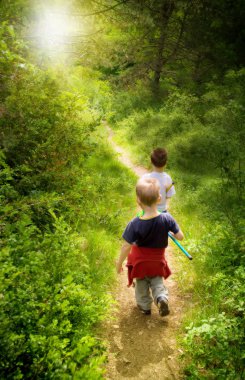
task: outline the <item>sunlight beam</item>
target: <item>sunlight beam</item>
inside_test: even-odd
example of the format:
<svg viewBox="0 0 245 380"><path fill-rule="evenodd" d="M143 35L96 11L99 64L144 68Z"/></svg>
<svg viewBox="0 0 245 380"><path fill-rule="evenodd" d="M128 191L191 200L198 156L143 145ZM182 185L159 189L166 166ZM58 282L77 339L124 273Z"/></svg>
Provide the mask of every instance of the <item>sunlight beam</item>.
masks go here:
<svg viewBox="0 0 245 380"><path fill-rule="evenodd" d="M61 7L56 7L46 7L39 11L36 21L32 29L30 37L33 39L35 44L37 48L43 51L48 55L53 55L66 52L67 45L73 45L75 39L77 44L79 41L79 39L82 40L84 31L84 25L82 21L81 17L75 16L72 15L67 8Z"/></svg>

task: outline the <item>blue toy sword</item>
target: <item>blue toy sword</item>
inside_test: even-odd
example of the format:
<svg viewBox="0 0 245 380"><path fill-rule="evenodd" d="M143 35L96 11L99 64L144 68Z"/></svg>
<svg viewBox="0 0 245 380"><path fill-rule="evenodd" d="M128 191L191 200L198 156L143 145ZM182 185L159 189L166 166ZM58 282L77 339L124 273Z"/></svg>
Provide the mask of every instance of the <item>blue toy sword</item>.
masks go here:
<svg viewBox="0 0 245 380"><path fill-rule="evenodd" d="M168 232L168 235L173 241L181 250L191 261L193 259L191 255L187 252L177 240Z"/></svg>

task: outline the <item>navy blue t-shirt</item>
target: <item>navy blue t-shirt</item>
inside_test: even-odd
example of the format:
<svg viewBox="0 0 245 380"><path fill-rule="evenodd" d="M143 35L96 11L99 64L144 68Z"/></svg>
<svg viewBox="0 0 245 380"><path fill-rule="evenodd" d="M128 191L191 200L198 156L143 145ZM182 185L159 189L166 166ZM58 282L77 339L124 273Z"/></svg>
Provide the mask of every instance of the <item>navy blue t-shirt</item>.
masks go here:
<svg viewBox="0 0 245 380"><path fill-rule="evenodd" d="M129 222L122 236L129 244L136 244L137 246L153 248L164 248L168 246L168 232L170 231L175 234L179 231L179 227L173 217L168 213L162 213L157 216L153 218L149 219L141 219L138 217L136 217Z"/></svg>

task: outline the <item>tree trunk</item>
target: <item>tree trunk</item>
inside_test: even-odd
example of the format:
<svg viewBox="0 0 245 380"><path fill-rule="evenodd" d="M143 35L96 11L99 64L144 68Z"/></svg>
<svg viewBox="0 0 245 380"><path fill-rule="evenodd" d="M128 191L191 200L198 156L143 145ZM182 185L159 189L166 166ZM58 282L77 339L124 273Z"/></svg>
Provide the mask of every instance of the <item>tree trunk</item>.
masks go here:
<svg viewBox="0 0 245 380"><path fill-rule="evenodd" d="M161 75L164 65L164 56L163 56L165 44L165 30L161 29L161 34L158 42L158 46L157 50L155 67L154 74L154 85L155 87L159 87Z"/></svg>
<svg viewBox="0 0 245 380"><path fill-rule="evenodd" d="M160 82L161 76L163 69L165 61L164 56L165 42L167 35L167 29L168 23L170 19L175 6L173 0L168 0L170 1L164 1L159 13L158 23L158 27L160 31L160 36L157 43L157 48L155 64L154 73L154 77L153 84L156 92L159 92Z"/></svg>

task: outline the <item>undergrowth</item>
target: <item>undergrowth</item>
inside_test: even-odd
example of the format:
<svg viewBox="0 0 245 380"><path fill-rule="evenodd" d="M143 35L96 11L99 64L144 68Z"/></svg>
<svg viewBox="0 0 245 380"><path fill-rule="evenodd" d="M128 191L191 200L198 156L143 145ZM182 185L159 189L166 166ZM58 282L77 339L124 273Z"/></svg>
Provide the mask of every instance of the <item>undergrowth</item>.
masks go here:
<svg viewBox="0 0 245 380"><path fill-rule="evenodd" d="M82 168L73 188L64 190L62 194L42 192L34 198L26 196L19 199L12 185L12 180L9 167L5 164L1 179L8 174L7 189L15 195L16 200L9 201L1 192L2 213L1 224L1 309L1 361L0 374L6 379L31 378L35 376L49 379L68 378L98 379L102 377L101 366L106 357L103 345L93 334L93 327L108 315L112 301L109 291L114 280L114 260L118 247L118 237L125 215L131 212L130 202L124 202L125 192L130 193L130 185L134 179L123 167L114 160L110 152L101 146Z"/></svg>
<svg viewBox="0 0 245 380"><path fill-rule="evenodd" d="M71 68L72 74L57 70L41 68L28 61L28 49L15 33L13 26L4 21L0 28L0 47L5 53L0 63L1 72L5 73L1 78L0 139L0 250L0 379L80 379L97 380L103 378L103 364L106 359L104 343L96 335L95 328L109 313L112 301L110 294L115 275L114 258L118 249L118 238L134 201L132 194L134 176L118 162L105 141L106 136L100 123L110 97L106 84L99 79L99 75L90 70ZM103 95L108 92L108 98Z"/></svg>
<svg viewBox="0 0 245 380"><path fill-rule="evenodd" d="M114 127L116 132L117 141L128 149L134 162L142 164L150 169L149 156L153 148L165 146L170 154L166 170L174 180L177 194L171 201L171 213L179 223L185 235L184 246L194 257L191 263L180 253L177 260L181 268L178 277L181 293L191 295L191 303L185 313L181 344L184 351L183 357L184 363L183 377L187 379L197 379L240 380L244 378L244 361L245 357L244 334L245 289L244 284L244 243L242 239L244 232L243 202L244 198L244 181L242 167L245 152L240 142L243 135L242 127L244 70L236 72L228 72L221 86L208 84L202 95L197 96L177 89L157 107L142 107L126 114L121 113Z"/></svg>

